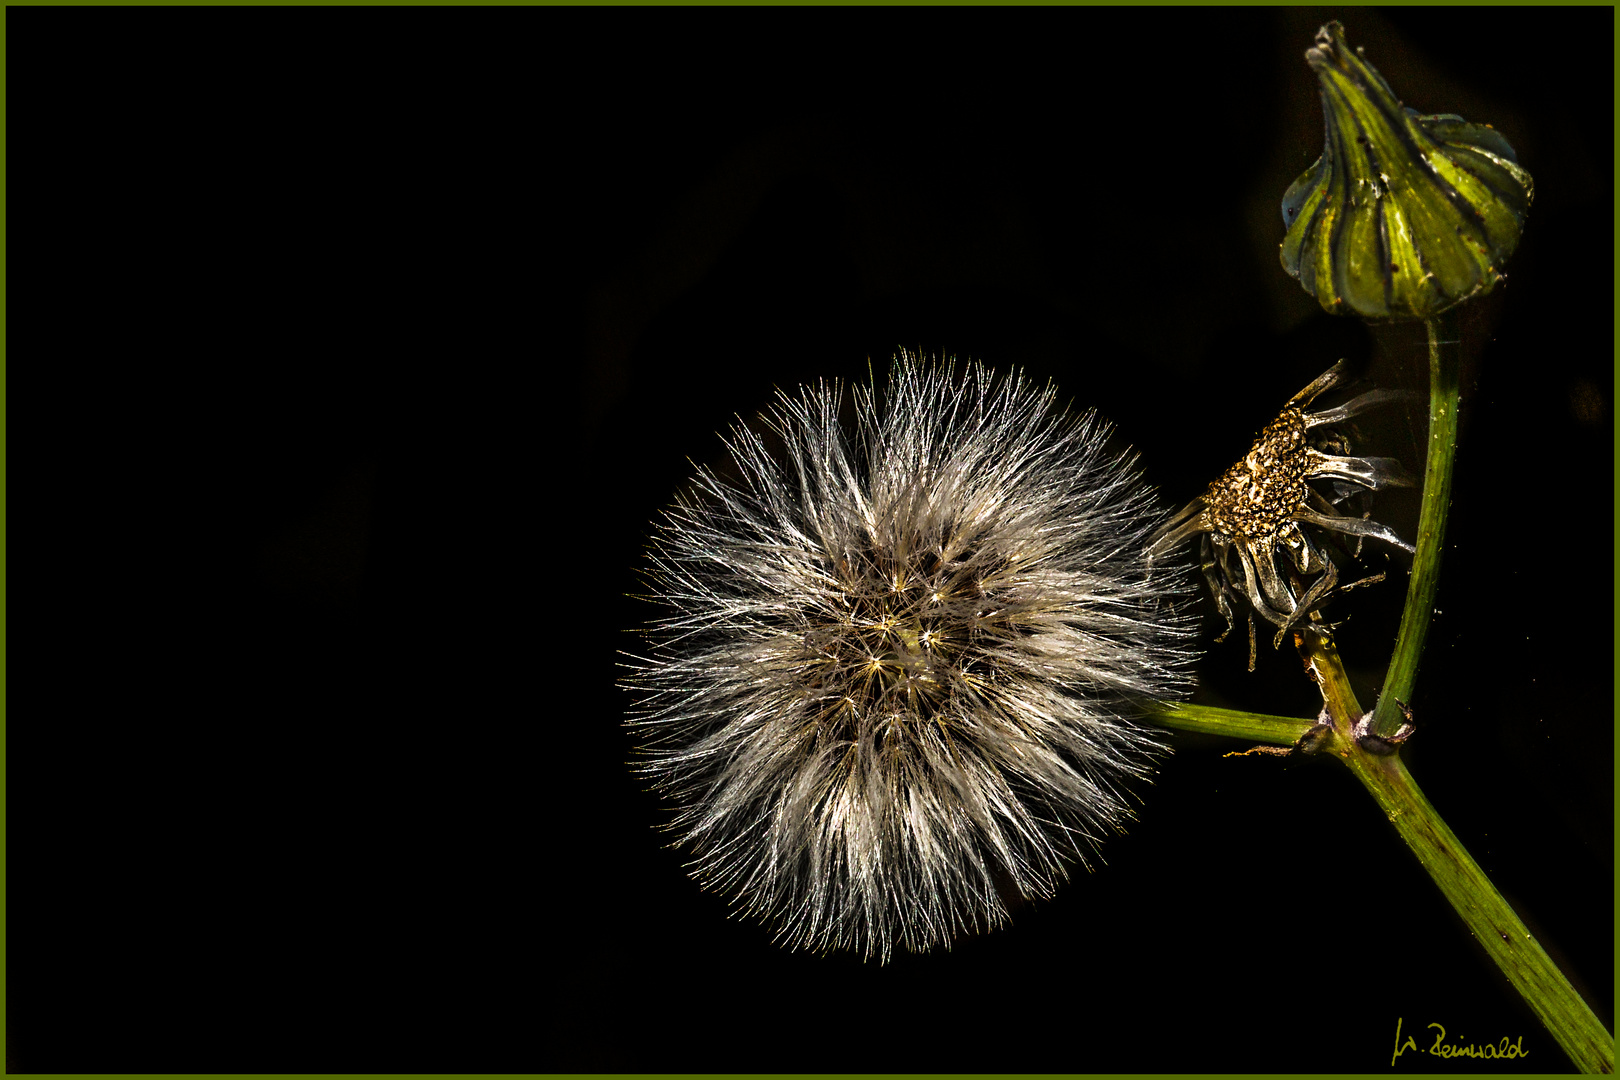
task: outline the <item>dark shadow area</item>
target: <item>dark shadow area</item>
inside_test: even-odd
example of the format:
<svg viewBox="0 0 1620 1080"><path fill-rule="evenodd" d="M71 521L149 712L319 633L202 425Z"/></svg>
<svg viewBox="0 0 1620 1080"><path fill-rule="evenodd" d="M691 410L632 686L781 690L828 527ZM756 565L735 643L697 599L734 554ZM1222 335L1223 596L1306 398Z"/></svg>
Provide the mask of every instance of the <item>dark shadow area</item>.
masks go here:
<svg viewBox="0 0 1620 1080"><path fill-rule="evenodd" d="M1536 179L1536 202L1507 287L1469 310L1462 441L1437 614L1417 686L1409 764L1434 804L1606 1020L1613 1004L1612 10L1071 10L909 12L558 11L388 16L403 38L382 50L355 17L319 32L212 17L231 45L185 52L133 13L104 12L91 32L59 10L11 12L12 207L12 252L38 271L12 280L12 614L8 860L9 1048L19 1071L152 1072L1368 1072L1387 1068L1397 1020L1482 1042L1522 1036L1534 1072L1566 1063L1351 777L1328 761L1221 757L1241 744L1177 736L1127 835L1007 929L886 965L790 952L693 882L657 827L672 811L631 772L618 651L636 649L647 525L700 464L722 462L720 434L805 381L880 377L897 347L1018 367L1113 422L1167 502L1181 505L1238 458L1294 392L1346 355L1373 385L1425 387L1421 330L1379 331L1322 312L1277 265L1281 193L1322 151L1318 90L1301 54L1332 16L1413 106L1495 123ZM1202 659L1198 701L1302 717L1321 707L1295 656L1263 644L1251 675L1241 630ZM1399 619L1408 557L1368 551L1389 579L1330 608L1360 700L1371 706ZM1424 415L1400 409L1366 420L1363 450L1421 467ZM1416 494L1380 495L1379 519L1412 536ZM1398 1069L1450 1071L1456 1063L1407 1054ZM46 93L75 79L117 93Z"/></svg>

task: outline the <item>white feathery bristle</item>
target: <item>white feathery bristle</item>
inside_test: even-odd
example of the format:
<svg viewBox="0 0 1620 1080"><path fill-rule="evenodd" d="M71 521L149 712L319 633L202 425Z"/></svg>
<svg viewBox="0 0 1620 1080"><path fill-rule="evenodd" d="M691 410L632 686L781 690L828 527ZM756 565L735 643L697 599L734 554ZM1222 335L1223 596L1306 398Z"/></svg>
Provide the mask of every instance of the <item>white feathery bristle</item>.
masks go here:
<svg viewBox="0 0 1620 1080"><path fill-rule="evenodd" d="M649 656L634 657L626 686L641 695L629 718L645 758L637 765L680 808L671 826L694 855L693 875L771 924L790 947L848 948L886 961L896 941L917 952L1005 922L1004 888L1042 899L1130 818L1121 782L1145 776L1162 744L1133 718L1141 702L1182 695L1194 655L1186 568L1149 562L1144 551L1163 510L1129 455L1104 450L1110 428L1091 411L1075 418L1056 405L1056 392L970 364L961 372L901 353L881 401L874 388L855 388L853 434L840 428L838 383L783 394L762 420L786 451L779 461L759 436L739 425L727 442L741 480L730 484L707 469L654 527L647 580L670 613L648 625Z"/></svg>

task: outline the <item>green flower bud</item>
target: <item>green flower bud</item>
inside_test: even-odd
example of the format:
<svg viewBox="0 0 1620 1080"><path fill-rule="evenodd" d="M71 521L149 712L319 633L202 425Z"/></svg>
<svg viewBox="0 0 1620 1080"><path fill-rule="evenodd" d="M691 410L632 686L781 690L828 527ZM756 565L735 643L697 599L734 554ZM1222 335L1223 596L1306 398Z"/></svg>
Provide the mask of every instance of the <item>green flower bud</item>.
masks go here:
<svg viewBox="0 0 1620 1080"><path fill-rule="evenodd" d="M1347 45L1341 24L1331 21L1318 32L1315 46L1304 54L1320 80L1326 131L1324 155L1287 190L1281 206L1288 230L1280 251L1283 267L1330 312L1374 319L1425 319L1473 296L1489 292L1503 277L1500 268L1516 247L1533 195L1532 181L1506 140L1488 125L1474 125L1453 114L1422 116L1403 106L1374 67Z"/></svg>

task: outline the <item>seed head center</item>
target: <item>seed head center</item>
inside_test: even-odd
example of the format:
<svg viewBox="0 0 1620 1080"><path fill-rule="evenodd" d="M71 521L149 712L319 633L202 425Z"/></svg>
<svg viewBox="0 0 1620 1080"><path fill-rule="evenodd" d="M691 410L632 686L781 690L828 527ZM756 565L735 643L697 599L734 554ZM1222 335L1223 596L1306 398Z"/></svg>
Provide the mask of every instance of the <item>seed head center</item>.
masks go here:
<svg viewBox="0 0 1620 1080"><path fill-rule="evenodd" d="M1296 510L1305 504L1309 463L1305 417L1300 407L1291 406L1265 428L1247 455L1212 483L1205 498L1211 530L1231 538L1259 541L1274 539Z"/></svg>

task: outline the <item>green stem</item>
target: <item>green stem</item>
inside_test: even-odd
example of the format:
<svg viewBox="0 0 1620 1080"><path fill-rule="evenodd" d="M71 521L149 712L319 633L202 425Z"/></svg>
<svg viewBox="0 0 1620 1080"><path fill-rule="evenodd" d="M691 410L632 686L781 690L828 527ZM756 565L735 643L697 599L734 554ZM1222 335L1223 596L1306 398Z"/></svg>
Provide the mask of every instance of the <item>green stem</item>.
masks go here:
<svg viewBox="0 0 1620 1080"><path fill-rule="evenodd" d="M1428 801L1397 755L1380 757L1356 751L1343 759L1368 790L1475 937L1580 1071L1590 1073L1614 1072L1614 1039L1558 968Z"/></svg>
<svg viewBox="0 0 1620 1080"><path fill-rule="evenodd" d="M1476 939L1581 1071L1613 1073L1614 1039L1546 953L1423 794L1390 744L1405 719L1397 703L1409 701L1435 598L1455 457L1459 392L1459 328L1455 314L1428 320L1431 397L1425 481L1413 569L1395 650L1371 727L1384 741L1358 739L1357 727L1363 715L1329 632L1312 624L1295 632L1296 641L1323 696L1327 725L1303 751L1328 754L1342 761L1364 785ZM1316 725L1308 721L1197 706L1167 706L1150 710L1148 720L1166 727L1222 735L1285 746L1299 746L1301 737Z"/></svg>
<svg viewBox="0 0 1620 1080"><path fill-rule="evenodd" d="M1475 937L1577 1067L1584 1072L1614 1072L1614 1040L1431 805L1405 767L1398 753L1379 755L1364 750L1353 734L1360 710L1331 639L1313 632L1303 634L1302 648L1326 702L1335 736L1321 748L1346 764L1367 789Z"/></svg>
<svg viewBox="0 0 1620 1080"><path fill-rule="evenodd" d="M1226 736L1279 746L1293 746L1313 725L1312 721L1193 705L1160 705L1150 709L1146 715L1148 721L1159 726L1184 731Z"/></svg>
<svg viewBox="0 0 1620 1080"><path fill-rule="evenodd" d="M1455 310L1426 320L1429 351L1430 403L1425 477L1414 561L1395 649L1375 711L1372 731L1387 738L1398 730L1404 718L1397 702L1409 702L1435 599L1441 553L1450 502L1458 418L1460 351L1460 326Z"/></svg>

